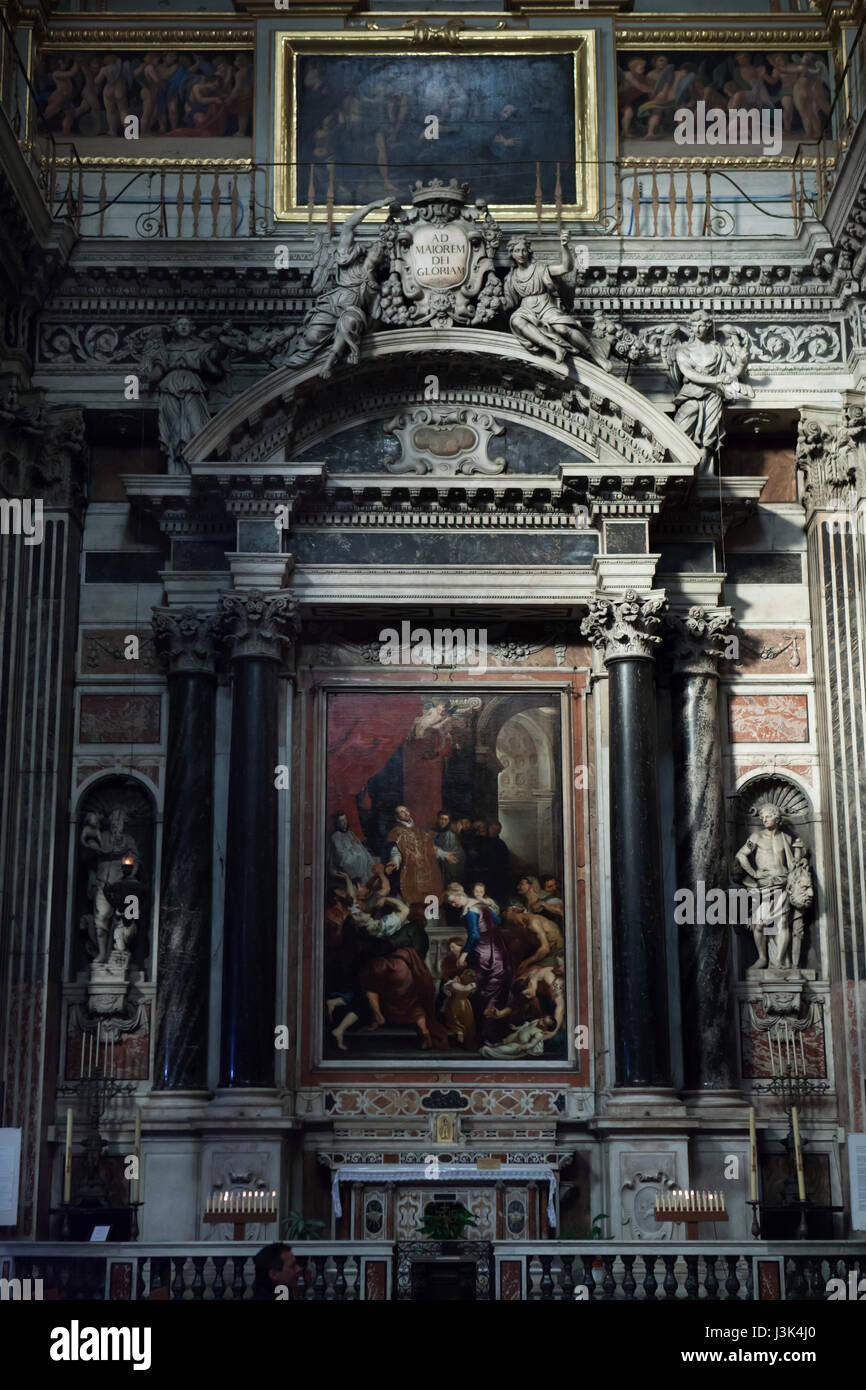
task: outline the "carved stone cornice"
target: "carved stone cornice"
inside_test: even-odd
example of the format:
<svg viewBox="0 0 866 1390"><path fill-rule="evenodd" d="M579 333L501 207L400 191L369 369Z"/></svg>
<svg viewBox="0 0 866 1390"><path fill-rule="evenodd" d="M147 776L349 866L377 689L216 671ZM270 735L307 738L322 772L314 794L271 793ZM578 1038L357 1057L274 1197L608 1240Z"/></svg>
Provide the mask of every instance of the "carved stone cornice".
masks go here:
<svg viewBox="0 0 866 1390"><path fill-rule="evenodd" d="M670 612L665 615L664 624L669 641L675 675L719 676L718 662L728 654L724 639L733 634L734 626L732 610L728 608L712 611L693 605L686 614Z"/></svg>
<svg viewBox="0 0 866 1390"><path fill-rule="evenodd" d="M157 649L170 675L214 675L220 628L215 616L196 609L189 605L177 610L154 607L152 621Z"/></svg>
<svg viewBox="0 0 866 1390"><path fill-rule="evenodd" d="M620 659L652 659L662 639L658 632L667 603L663 596L650 596L643 600L635 590L626 590L621 598L596 597L590 600L588 616L581 622L581 631L601 654L605 665Z"/></svg>
<svg viewBox="0 0 866 1390"><path fill-rule="evenodd" d="M244 592L233 591L221 594L219 602L219 624L232 659L264 658L279 661L284 648L294 643L300 630L297 601L287 592L267 594L259 590L252 589Z"/></svg>

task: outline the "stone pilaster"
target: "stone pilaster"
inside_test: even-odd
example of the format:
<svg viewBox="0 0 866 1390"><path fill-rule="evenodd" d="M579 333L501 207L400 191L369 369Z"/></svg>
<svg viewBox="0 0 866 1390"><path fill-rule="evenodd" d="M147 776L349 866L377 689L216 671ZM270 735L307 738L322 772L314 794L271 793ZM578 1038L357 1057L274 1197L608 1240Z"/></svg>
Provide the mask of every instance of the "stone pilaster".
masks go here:
<svg viewBox="0 0 866 1390"><path fill-rule="evenodd" d="M660 595L643 599L630 589L620 598L596 597L580 629L600 652L609 676L610 741L609 764L612 951L613 958L616 1085L632 1088L670 1087L670 1072L664 915L659 815L654 660L665 601Z"/></svg>
<svg viewBox="0 0 866 1390"><path fill-rule="evenodd" d="M158 949L154 1064L154 1090L205 1090L206 1086L210 944L211 936L215 687L214 650L216 630L215 618L187 606L180 610L154 609L153 623L157 644L168 666L169 711Z"/></svg>
<svg viewBox="0 0 866 1390"><path fill-rule="evenodd" d="M274 1074L275 982L277 915L277 809L275 781L278 748L279 668L284 648L294 640L298 627L295 602L287 592L267 593L253 589L222 594L220 601L220 620L232 661L233 691L226 864L220 1085L228 1088L273 1086Z"/></svg>
<svg viewBox="0 0 866 1390"><path fill-rule="evenodd" d="M838 959L821 971L831 979L831 1006L837 1039L848 1038L844 1053L840 1042L836 1061L841 1119L852 1131L866 1128L866 872L863 855L863 837L866 824L866 441L866 417L861 406L850 406L840 414L810 409L802 413L797 448L797 463L804 477L802 497L806 510L806 530L811 609L813 621L819 746L827 796L824 870L830 949L839 951Z"/></svg>
<svg viewBox="0 0 866 1390"><path fill-rule="evenodd" d="M724 797L719 716L719 659L725 655L724 639L733 627L730 610L709 611L693 606L685 616L672 612L665 621L672 639L672 692L677 888L690 890L700 902L699 882L703 882L706 893L717 887L727 889L729 876L726 858ZM736 1021L731 972L731 927L696 922L678 927L684 1078L685 1090L731 1090L737 1085Z"/></svg>

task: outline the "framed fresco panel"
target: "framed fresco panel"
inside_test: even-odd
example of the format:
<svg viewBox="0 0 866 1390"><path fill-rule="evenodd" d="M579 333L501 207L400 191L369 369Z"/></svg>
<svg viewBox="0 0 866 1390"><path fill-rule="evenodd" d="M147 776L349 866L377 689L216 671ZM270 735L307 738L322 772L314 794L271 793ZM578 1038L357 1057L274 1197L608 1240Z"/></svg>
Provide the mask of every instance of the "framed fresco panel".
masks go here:
<svg viewBox="0 0 866 1390"><path fill-rule="evenodd" d="M276 183L276 216L304 220L311 204L315 220L324 220L329 197L339 218L375 200L408 200L413 184L435 178L470 183L473 197L485 199L500 218L534 216L539 182L544 205L555 205L558 183L564 211L573 218L591 218L597 214L598 191L594 33L539 32L516 42L513 35L496 31L463 36L457 50L434 44L408 49L405 34L375 33L351 38L318 34L279 36L274 160L282 176Z"/></svg>
<svg viewBox="0 0 866 1390"><path fill-rule="evenodd" d="M572 895L564 890L561 693L556 689L469 692L464 688L446 692L341 690L327 694L324 739L326 753L320 925L323 967L322 1058L347 1064L390 1061L512 1065L562 1061L568 1057L569 955L574 934Z"/></svg>
<svg viewBox="0 0 866 1390"><path fill-rule="evenodd" d="M96 48L84 30L80 42L65 44L45 43L37 55L33 77L40 114L58 141L72 140L84 162L94 159L126 163L149 155L162 159L182 156L191 162L221 153L248 159L252 153L254 74L254 51L229 37L219 47L211 40L145 49L105 43Z"/></svg>
<svg viewBox="0 0 866 1390"><path fill-rule="evenodd" d="M831 107L833 82L832 54L828 51L730 47L723 49L674 46L619 48L617 52L617 102L620 156L628 159L679 158L711 160L716 158L750 160L777 157L787 163L800 145L819 140Z"/></svg>

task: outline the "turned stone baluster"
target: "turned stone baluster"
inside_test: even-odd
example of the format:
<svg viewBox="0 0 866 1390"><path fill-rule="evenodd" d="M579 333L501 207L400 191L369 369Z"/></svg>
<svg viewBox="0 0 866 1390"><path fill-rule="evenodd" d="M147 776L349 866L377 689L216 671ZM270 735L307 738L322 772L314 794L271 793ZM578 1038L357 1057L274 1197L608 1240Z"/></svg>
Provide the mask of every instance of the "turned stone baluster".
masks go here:
<svg viewBox="0 0 866 1390"><path fill-rule="evenodd" d="M622 1287L626 1298L630 1300L634 1298L637 1285L633 1275L632 1269L636 1256L629 1254L624 1254L621 1256L624 1267L624 1274L622 1283Z"/></svg>
<svg viewBox="0 0 866 1390"><path fill-rule="evenodd" d="M728 1269L728 1273L725 1282L725 1288L729 1298L737 1298L739 1294L739 1281L736 1270L738 1260L738 1256L734 1255L726 1255L724 1258Z"/></svg>
<svg viewBox="0 0 866 1390"><path fill-rule="evenodd" d="M336 1301L346 1301L346 1296L347 1286L344 1271L345 1262L347 1257L344 1255L335 1255L334 1260L336 1268L336 1273L334 1283L334 1297Z"/></svg>
<svg viewBox="0 0 866 1390"><path fill-rule="evenodd" d="M244 1267L244 1258L240 1253L236 1256L232 1257L233 1270L232 1289L232 1295L233 1299L243 1299L245 1292Z"/></svg>
<svg viewBox="0 0 866 1390"><path fill-rule="evenodd" d="M553 1299L554 1295L554 1284L551 1274L552 1256L541 1255L539 1259L542 1271L540 1283L540 1298L544 1301L549 1301Z"/></svg>
<svg viewBox="0 0 866 1390"><path fill-rule="evenodd" d="M665 1267L665 1275L663 1283L666 1298L675 1298L678 1290L678 1285L675 1273L676 1255L664 1254L662 1257Z"/></svg>
<svg viewBox="0 0 866 1390"><path fill-rule="evenodd" d="M146 1296L145 1265L149 1262L139 1257L136 1262L136 1300L144 1300Z"/></svg>
<svg viewBox="0 0 866 1390"><path fill-rule="evenodd" d="M326 1298L327 1292L327 1285L325 1275L325 1267L328 1256L313 1256L315 1271L313 1286L313 1296L314 1300L322 1301Z"/></svg>
<svg viewBox="0 0 866 1390"><path fill-rule="evenodd" d="M593 1256L589 1255L581 1255L582 1271L581 1283L588 1289L588 1301L592 1301L596 1286L592 1270L593 1262Z"/></svg>
<svg viewBox="0 0 866 1390"><path fill-rule="evenodd" d="M174 1267L174 1278L171 1285L172 1295L175 1299L182 1299L185 1291L184 1267L186 1257L182 1256L170 1259Z"/></svg>
<svg viewBox="0 0 866 1390"><path fill-rule="evenodd" d="M192 1284L193 1300L200 1301L203 1299L205 1290L204 1267L207 1256L197 1256L193 1258L194 1273Z"/></svg>
<svg viewBox="0 0 866 1390"><path fill-rule="evenodd" d="M226 1260L226 1256L212 1256L215 1272L212 1286L213 1298L219 1301L223 1300L225 1296L225 1286L224 1273Z"/></svg>
<svg viewBox="0 0 866 1390"><path fill-rule="evenodd" d="M658 1256L654 1254L645 1254L643 1257L645 1270L644 1274L643 1285L645 1291L646 1299L651 1301L655 1300L658 1286L655 1276L655 1264Z"/></svg>
<svg viewBox="0 0 866 1390"><path fill-rule="evenodd" d="M572 1301L574 1292L573 1257L565 1255L561 1260L561 1285L563 1301Z"/></svg>
<svg viewBox="0 0 866 1390"><path fill-rule="evenodd" d="M697 1299L699 1290L698 1269L698 1255L685 1255L686 1271L685 1287L687 1299L692 1300Z"/></svg>
<svg viewBox="0 0 866 1390"><path fill-rule="evenodd" d="M718 1300L718 1295L719 1285L715 1270L716 1256L709 1255L705 1257L706 1267L704 1285L706 1291L706 1295L709 1300Z"/></svg>
<svg viewBox="0 0 866 1390"><path fill-rule="evenodd" d="M602 1284L605 1299L609 1300L613 1298L616 1290L616 1283L613 1271L615 1256L607 1255L602 1257L605 1272Z"/></svg>
<svg viewBox="0 0 866 1390"><path fill-rule="evenodd" d="M813 1263L813 1270L811 1278L811 1287L813 1299L823 1300L826 1287L826 1282L823 1276L823 1261L819 1255Z"/></svg>

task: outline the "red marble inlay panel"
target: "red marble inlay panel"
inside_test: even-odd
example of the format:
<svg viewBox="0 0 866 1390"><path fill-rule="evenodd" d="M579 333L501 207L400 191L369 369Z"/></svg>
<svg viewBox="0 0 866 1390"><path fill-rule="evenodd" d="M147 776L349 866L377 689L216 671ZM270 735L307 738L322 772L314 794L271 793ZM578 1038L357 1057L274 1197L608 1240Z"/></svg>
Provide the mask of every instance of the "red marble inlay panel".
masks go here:
<svg viewBox="0 0 866 1390"><path fill-rule="evenodd" d="M768 694L751 696L743 695L731 695L729 703L731 742L773 743L778 742L807 742L809 736L807 699L806 695L783 695Z"/></svg>
<svg viewBox="0 0 866 1390"><path fill-rule="evenodd" d="M736 776L738 780L752 772L758 771L770 774L790 772L798 776L812 786L814 782L814 770L812 764L796 764L791 762L779 763L777 754L771 759L767 759L757 763L737 763L736 768Z"/></svg>
<svg viewBox="0 0 866 1390"><path fill-rule="evenodd" d="M500 1267L500 1301L521 1301L521 1264L517 1261L503 1261Z"/></svg>
<svg viewBox="0 0 866 1390"><path fill-rule="evenodd" d="M132 1264L125 1262L116 1262L111 1266L109 1295L110 1301L129 1301L132 1296Z"/></svg>
<svg viewBox="0 0 866 1390"><path fill-rule="evenodd" d="M149 1005L145 1005L145 1027L140 1033L121 1035L115 1040L114 1063L117 1077L126 1080L143 1080L148 1078L149 1052ZM79 1079L82 1073L81 1061L82 1043L84 1047L84 1065L86 1070L89 1050L89 1039L75 1032L70 1019L67 1034L66 1065L66 1080L73 1081Z"/></svg>
<svg viewBox="0 0 866 1390"><path fill-rule="evenodd" d="M802 629L748 628L743 630L748 640L740 644L739 659L732 668L743 674L755 675L768 674L791 674L805 675L809 673L809 648L807 635Z"/></svg>
<svg viewBox="0 0 866 1390"><path fill-rule="evenodd" d="M760 1301L781 1301L781 1295L778 1263L774 1261L758 1261L758 1284Z"/></svg>
<svg viewBox="0 0 866 1390"><path fill-rule="evenodd" d="M138 695L85 693L81 698L79 739L81 743L157 743L160 739L160 716L161 698L157 695Z"/></svg>
<svg viewBox="0 0 866 1390"><path fill-rule="evenodd" d="M138 756L131 759L127 755L122 758L113 755L105 758L91 759L77 764L75 775L75 786L79 787L93 774L101 772L128 772L130 769L147 777L158 787L161 777L161 769L158 763L142 761Z"/></svg>
<svg viewBox="0 0 866 1390"><path fill-rule="evenodd" d="M770 1057L769 1034L753 1026L751 1016L749 1002L741 1001L741 1017L743 1072L744 1079L769 1079L773 1074ZM805 1076L816 1079L823 1079L827 1076L824 1033L822 1016L818 1010L817 1022L802 1031L791 1029L791 1048L796 1043L797 1069L802 1072L802 1058L805 1058ZM766 1017L762 1003L756 1003L751 1006L758 1018ZM782 1045L782 1062L787 1061L784 1039ZM774 1033L773 1055L777 1060L778 1056ZM802 1053L800 1044L802 1038Z"/></svg>
<svg viewBox="0 0 866 1390"><path fill-rule="evenodd" d="M386 1266L384 1261L372 1261L368 1260L365 1265L365 1301L385 1301L386 1295Z"/></svg>

